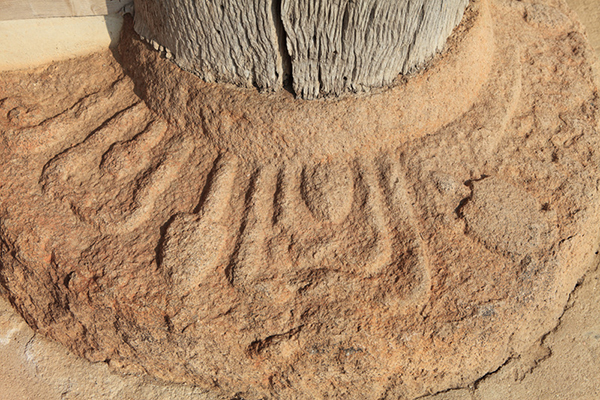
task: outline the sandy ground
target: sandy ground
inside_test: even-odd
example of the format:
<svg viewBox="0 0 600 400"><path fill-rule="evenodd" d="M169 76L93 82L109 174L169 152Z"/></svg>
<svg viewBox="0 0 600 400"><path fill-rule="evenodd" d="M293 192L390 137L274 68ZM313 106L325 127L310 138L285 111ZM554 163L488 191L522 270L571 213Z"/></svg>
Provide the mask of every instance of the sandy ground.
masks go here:
<svg viewBox="0 0 600 400"><path fill-rule="evenodd" d="M459 388L425 398L429 400L561 399L600 399L600 268L591 269L573 293L558 326L520 358L511 359L498 370L484 377L467 388ZM74 356L64 348L34 333L14 311L6 301L0 298L0 400L42 399L47 400L76 399L206 399L210 397L189 386L164 385L135 376L124 376L111 373L104 363L90 363ZM586 27L592 44L600 55L600 0L569 0L570 4L579 14Z"/></svg>

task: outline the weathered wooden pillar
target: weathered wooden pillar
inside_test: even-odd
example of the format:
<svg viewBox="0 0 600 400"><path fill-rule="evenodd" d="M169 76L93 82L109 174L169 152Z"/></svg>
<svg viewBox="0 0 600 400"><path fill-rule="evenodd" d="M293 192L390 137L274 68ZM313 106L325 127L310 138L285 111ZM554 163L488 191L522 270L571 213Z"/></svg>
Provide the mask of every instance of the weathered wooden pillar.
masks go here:
<svg viewBox="0 0 600 400"><path fill-rule="evenodd" d="M406 74L418 68L442 48L452 30L460 21L469 0L254 0L147 0L136 2L135 30L142 36L167 49L179 66L196 74L207 81L225 82L247 87L254 86L262 90L278 90L291 80L296 95L306 99L339 95L344 92L355 92L388 85L400 74Z"/></svg>

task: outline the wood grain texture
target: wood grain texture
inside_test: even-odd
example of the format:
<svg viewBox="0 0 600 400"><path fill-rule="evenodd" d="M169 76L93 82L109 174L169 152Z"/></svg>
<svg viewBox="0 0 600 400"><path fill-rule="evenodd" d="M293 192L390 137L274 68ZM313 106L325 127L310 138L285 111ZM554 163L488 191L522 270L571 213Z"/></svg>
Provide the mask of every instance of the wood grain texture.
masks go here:
<svg viewBox="0 0 600 400"><path fill-rule="evenodd" d="M347 0L340 1L322 0L283 0L282 16L287 38L287 44L292 60L295 92L305 98L313 98L323 95L338 95L345 91L361 91L390 84L399 73L408 73L417 68L443 47L453 28L460 22L468 0L367 0L358 2Z"/></svg>
<svg viewBox="0 0 600 400"><path fill-rule="evenodd" d="M28 19L52 17L65 17L82 16L105 15L117 13L126 6L133 2L130 0L28 0L24 1L20 0L0 0L0 20L9 20Z"/></svg>
<svg viewBox="0 0 600 400"><path fill-rule="evenodd" d="M158 42L176 55L176 62L183 68L194 72L207 81L226 82L248 87L256 86L260 89L268 89L277 87L281 70L275 26L273 19L272 2L268 0L243 1L239 0L146 0L135 2L136 15L135 28L140 35Z"/></svg>
<svg viewBox="0 0 600 400"><path fill-rule="evenodd" d="M415 70L442 48L453 29L460 21L469 0L367 0L359 2L347 0L254 0L250 2L238 0L186 0L146 1L136 0L135 30L158 47L164 46L172 53L177 64L210 82L224 82L267 90L279 90L284 84L290 72L296 96L307 99L340 95L344 92L358 92L388 85L401 73L406 74Z"/></svg>

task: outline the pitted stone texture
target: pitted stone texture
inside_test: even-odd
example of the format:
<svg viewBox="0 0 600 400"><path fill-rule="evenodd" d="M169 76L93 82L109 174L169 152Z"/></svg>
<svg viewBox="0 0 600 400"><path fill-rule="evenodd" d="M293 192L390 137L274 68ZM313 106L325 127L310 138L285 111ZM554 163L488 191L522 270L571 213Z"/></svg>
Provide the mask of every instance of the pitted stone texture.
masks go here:
<svg viewBox="0 0 600 400"><path fill-rule="evenodd" d="M239 148L223 146L214 130L256 122L267 107L235 109L236 101L259 95L247 90L207 85L169 64L131 35L123 38L123 60L137 87L108 53L71 61L34 71L3 74L0 92L0 280L10 299L30 325L92 361L104 361L118 371L149 374L167 381L191 383L214 398L411 398L467 384L502 365L507 358L522 352L555 326L572 288L592 261L598 239L598 183L600 179L597 88L592 80L589 48L570 12L561 4L536 3L551 15L561 13L571 21L559 30L543 29L526 21L528 3L497 0L491 4L494 34L493 67L463 113L453 109L451 122L430 124L432 131L417 135L395 130L381 147L354 147L352 151L282 154L262 158L264 143ZM288 99L284 110L309 109L315 116L329 104ZM203 103L213 89L232 101L212 110L214 102ZM342 124L322 124L321 130L337 131L341 148L347 142ZM394 108L372 123L392 127L398 117ZM344 99L358 110L367 98ZM431 71L413 79L434 79ZM294 126L282 136L293 138Z"/></svg>
<svg viewBox="0 0 600 400"><path fill-rule="evenodd" d="M473 193L467 205L459 211L464 215L467 225L467 233L481 240L487 248L493 251L498 251L519 259L532 252L547 252L551 244L555 241L553 225L554 213L549 210L549 205L540 205L535 198L526 192L496 178L484 179L470 183L473 188Z"/></svg>

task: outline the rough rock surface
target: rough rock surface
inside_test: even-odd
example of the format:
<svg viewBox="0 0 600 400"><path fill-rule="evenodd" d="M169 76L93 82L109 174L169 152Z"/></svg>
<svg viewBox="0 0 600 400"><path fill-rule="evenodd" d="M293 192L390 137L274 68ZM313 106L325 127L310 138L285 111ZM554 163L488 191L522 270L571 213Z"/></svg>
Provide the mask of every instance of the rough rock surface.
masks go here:
<svg viewBox="0 0 600 400"><path fill-rule="evenodd" d="M474 381L523 351L554 327L575 284L592 261L598 238L598 184L599 180L598 95L589 64L591 52L569 10L559 1L536 3L494 0L488 13L483 2L465 29L430 69L405 83L375 96L311 102L296 100L286 93L265 96L250 90L205 83L173 66L126 30L122 43L122 61L131 79L111 56L101 55L58 64L32 72L0 74L0 279L6 295L31 326L93 361L103 361L123 372L147 373L167 381L191 383L222 398L412 398ZM392 103L413 85L435 82L459 88L457 102L437 101L448 94L442 90L409 103ZM480 73L470 80L438 78L457 68L460 52L476 53ZM415 131L401 121L405 115L420 125Z"/></svg>
<svg viewBox="0 0 600 400"><path fill-rule="evenodd" d="M597 384L597 378L600 374L600 269L587 272L583 283L571 294L568 304L557 328L544 337L542 343L535 344L522 354L516 354L499 369L474 382L465 383L465 388L444 391L439 394L419 398L422 400L493 400L568 399L595 400L600 398L600 389ZM4 360L0 365L0 400L72 400L76 399L113 400L214 400L220 397L213 392L189 385L158 382L147 376L125 375L116 373L104 362L91 363L72 354L67 348L32 331L4 299L0 299L0 359Z"/></svg>

